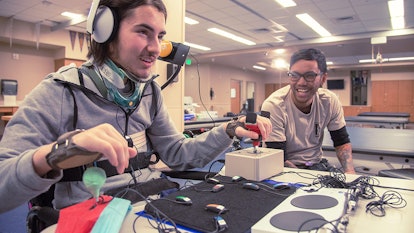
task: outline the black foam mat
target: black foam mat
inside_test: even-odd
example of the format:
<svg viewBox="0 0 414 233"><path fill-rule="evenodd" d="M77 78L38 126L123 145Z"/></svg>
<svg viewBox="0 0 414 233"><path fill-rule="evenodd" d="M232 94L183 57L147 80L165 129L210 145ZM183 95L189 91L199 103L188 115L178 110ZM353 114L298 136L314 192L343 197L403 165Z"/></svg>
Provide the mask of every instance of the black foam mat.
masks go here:
<svg viewBox="0 0 414 233"><path fill-rule="evenodd" d="M228 211L220 215L226 221L228 228L225 232L243 233L249 231L253 225L297 190L293 187L283 190L275 190L265 183L247 180L243 180L238 182L232 182L230 177L220 176L216 178L224 185L224 189L218 192L209 192L215 184L212 183L202 182L183 190L178 191L165 197L166 199L175 200L176 196L186 196L192 200L192 205L188 206L161 199L150 202L170 218L177 224L202 232L213 232L216 228L214 218L218 214L204 209L207 204L216 204L223 205ZM261 183L258 191L243 188L245 182ZM154 214L154 209L148 203L144 209L148 214Z"/></svg>

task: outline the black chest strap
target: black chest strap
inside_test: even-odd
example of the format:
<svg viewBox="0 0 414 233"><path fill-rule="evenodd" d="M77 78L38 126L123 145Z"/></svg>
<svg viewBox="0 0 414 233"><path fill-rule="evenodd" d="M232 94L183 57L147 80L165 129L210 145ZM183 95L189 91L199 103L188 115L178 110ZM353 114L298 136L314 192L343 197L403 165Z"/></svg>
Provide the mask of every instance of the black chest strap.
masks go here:
<svg viewBox="0 0 414 233"><path fill-rule="evenodd" d="M151 161L151 158L154 152L143 152L138 154L133 158L129 159L129 167L123 173L130 173L135 171L141 169L147 168L150 164L154 164L158 162L159 157L156 153L156 161ZM85 165L86 166L81 166L73 168L63 170L63 178L58 182L65 182L82 181L83 172L89 167ZM96 166L102 168L105 172L107 177L118 175L116 168L111 164L110 164L108 160L101 160L103 161L98 161L93 164Z"/></svg>

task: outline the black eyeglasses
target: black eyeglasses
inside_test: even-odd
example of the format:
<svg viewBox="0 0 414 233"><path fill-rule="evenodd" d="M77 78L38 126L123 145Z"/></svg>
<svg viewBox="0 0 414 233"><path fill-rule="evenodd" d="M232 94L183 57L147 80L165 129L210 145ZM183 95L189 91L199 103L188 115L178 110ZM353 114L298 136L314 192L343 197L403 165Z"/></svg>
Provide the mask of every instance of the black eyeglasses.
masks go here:
<svg viewBox="0 0 414 233"><path fill-rule="evenodd" d="M308 82L313 82L316 78L319 75L323 74L323 72L317 73L311 71L303 74L296 72L288 72L287 74L289 78L290 76L291 81L297 82L302 76Z"/></svg>

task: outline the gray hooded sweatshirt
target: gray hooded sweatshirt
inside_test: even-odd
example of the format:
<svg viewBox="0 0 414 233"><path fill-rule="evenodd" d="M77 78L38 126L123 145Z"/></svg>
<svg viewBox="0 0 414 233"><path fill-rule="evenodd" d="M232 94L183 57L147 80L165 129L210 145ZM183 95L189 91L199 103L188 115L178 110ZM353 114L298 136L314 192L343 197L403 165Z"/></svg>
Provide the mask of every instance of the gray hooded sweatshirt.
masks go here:
<svg viewBox="0 0 414 233"><path fill-rule="evenodd" d="M223 152L229 147L232 141L222 127L217 127L194 138L187 138L177 130L164 105L159 85L147 85L142 92L142 97L136 109L128 111L102 96L88 75L83 74L83 84L80 84L78 69L74 66L66 66L49 75L36 87L31 92L19 106L19 108L7 125L0 143L0 200L4 200L0 206L0 213L7 211L19 206L49 189L52 184L56 183L54 205L58 209L77 203L92 197L81 181L57 183L62 177L62 170L51 176L41 177L35 172L32 162L32 157L38 147L56 141L59 136L66 132L76 129L88 129L103 123L111 124L123 135L130 135L139 153L149 149L147 145L152 145L153 150L158 152L162 161L174 170L183 170L204 166ZM126 173L109 177L101 191L126 186L131 180L131 175ZM153 172L147 168L135 172L140 181L146 180L160 176L159 172ZM156 107L156 114L151 113L154 103ZM77 113L76 126L74 126L74 120Z"/></svg>

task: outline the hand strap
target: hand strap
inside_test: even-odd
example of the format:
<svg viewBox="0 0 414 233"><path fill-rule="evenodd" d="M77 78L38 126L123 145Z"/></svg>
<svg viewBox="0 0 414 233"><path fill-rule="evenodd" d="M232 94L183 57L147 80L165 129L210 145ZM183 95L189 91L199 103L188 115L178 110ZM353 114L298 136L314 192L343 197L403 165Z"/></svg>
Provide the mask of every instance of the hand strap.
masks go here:
<svg viewBox="0 0 414 233"><path fill-rule="evenodd" d="M237 116L236 118L232 118L234 119L228 123L226 128L226 132L229 136L232 139L237 136L235 131L237 127L241 127L245 129L246 129L245 124L246 123L242 122L238 121L238 120Z"/></svg>
<svg viewBox="0 0 414 233"><path fill-rule="evenodd" d="M94 161L99 159L103 155L97 152L92 152L85 149L73 143L72 138L75 135L84 131L85 130L76 130L65 133L58 138L56 143L53 145L52 150L46 157L47 162L54 170L58 170L70 168L79 166L94 162Z"/></svg>

